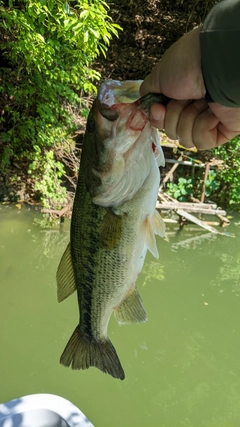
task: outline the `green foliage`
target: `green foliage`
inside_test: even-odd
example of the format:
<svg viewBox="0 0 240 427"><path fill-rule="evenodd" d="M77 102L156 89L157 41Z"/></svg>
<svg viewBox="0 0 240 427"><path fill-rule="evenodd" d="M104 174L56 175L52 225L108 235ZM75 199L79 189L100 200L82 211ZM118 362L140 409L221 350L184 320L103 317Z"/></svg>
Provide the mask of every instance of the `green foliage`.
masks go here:
<svg viewBox="0 0 240 427"><path fill-rule="evenodd" d="M240 172L240 137L236 137L230 142L215 149L214 152L217 157L223 161L223 168L219 172L218 176L220 183L220 189L219 196L220 200L223 205L230 204L234 209L239 209L240 205L240 178L239 180Z"/></svg>
<svg viewBox="0 0 240 427"><path fill-rule="evenodd" d="M117 25L112 23L107 14L107 4L101 0L73 0L63 3L62 0L44 0L38 1L26 0L19 9L19 1L9 0L9 7L4 7L2 2L1 12L2 18L1 26L6 33L5 42L1 42L1 49L6 52L9 59L17 65L19 78L26 73L30 73L34 70L44 74L45 79L48 75L48 87L52 82L65 83L66 87L57 84L60 94L65 96L68 91L68 84L76 89L82 89L86 91L94 91L94 86L89 80L99 79L99 74L88 67L100 52L105 54L110 40L113 34L117 35ZM30 85L26 91L31 95Z"/></svg>
<svg viewBox="0 0 240 427"><path fill-rule="evenodd" d="M193 182L192 178L184 178L180 177L182 178L178 178L178 183L169 183L167 186L168 190L167 193L174 198L182 202L187 200L187 196L188 196L193 193L192 192L193 186Z"/></svg>
<svg viewBox="0 0 240 427"><path fill-rule="evenodd" d="M1 138L0 145L0 160L1 168L7 172L12 159L26 159L30 164L29 171L35 171L35 176L37 180L36 189L41 192L43 199L54 201L53 192L59 190L54 178L59 181L64 172L55 159L53 151L76 127L74 117L81 109L86 116L86 109L79 96L80 91L92 92L96 90L94 83L100 78L99 73L92 69L91 64L101 51L105 56L112 35L117 35L118 26L112 23L108 13L108 5L102 0L69 0L65 2L61 0L24 0L0 0L0 52L7 63L7 67L1 67L0 94L3 100L2 109L3 113L0 123ZM61 190L59 195L55 194L59 202L63 200ZM49 161L50 167L43 167L44 161ZM53 171L58 171L55 176Z"/></svg>
<svg viewBox="0 0 240 427"><path fill-rule="evenodd" d="M188 196L193 195L197 198L201 197L203 181L203 170L200 170L200 172L192 178L182 178L184 177L178 178L178 183L169 183L167 186L168 190L168 194L178 200L183 202L188 200ZM210 170L208 176L207 180L205 180L205 197L208 198L213 197L216 192L220 187L220 183L218 179L218 173L214 170Z"/></svg>
<svg viewBox="0 0 240 427"><path fill-rule="evenodd" d="M210 170L208 176L207 180L205 180L205 196L208 198L214 194L219 188L220 187L220 183L218 179L218 173L214 170Z"/></svg>
<svg viewBox="0 0 240 427"><path fill-rule="evenodd" d="M240 205L240 137L239 135L228 143L217 148L212 151L215 158L222 161L222 166L217 169L211 169L205 182L205 197L214 201L223 206L231 205L232 209L239 209ZM186 201L188 196L192 194L197 198L201 198L204 170L199 168L198 172L194 174L194 178L179 178L178 183L168 184L168 193L173 197L180 201Z"/></svg>
<svg viewBox="0 0 240 427"><path fill-rule="evenodd" d="M35 179L35 190L41 192L39 193L45 196L42 198L43 206L47 208L54 206L59 210L66 200L66 189L60 185L60 179L64 174L64 168L62 163L55 160L54 156L54 152L52 151L47 151L43 154L38 151L29 167L29 172ZM43 177L40 181L38 180L39 174Z"/></svg>

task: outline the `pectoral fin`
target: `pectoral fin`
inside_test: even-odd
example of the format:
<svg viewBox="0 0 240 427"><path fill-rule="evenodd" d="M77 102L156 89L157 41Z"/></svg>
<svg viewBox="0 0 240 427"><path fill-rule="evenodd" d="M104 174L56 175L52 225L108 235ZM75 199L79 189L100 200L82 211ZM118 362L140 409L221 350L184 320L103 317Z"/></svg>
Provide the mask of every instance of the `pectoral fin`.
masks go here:
<svg viewBox="0 0 240 427"><path fill-rule="evenodd" d="M164 237L165 235L165 224L161 216L157 210L155 209L154 213L151 220L153 228L154 233L160 236L160 237Z"/></svg>
<svg viewBox="0 0 240 427"><path fill-rule="evenodd" d="M159 256L157 247L156 242L155 234L160 235L158 236L164 237L165 233L165 225L160 215L156 209L151 217L148 216L145 221L145 225L146 243L149 250L155 258L158 258Z"/></svg>
<svg viewBox="0 0 240 427"><path fill-rule="evenodd" d="M115 310L115 316L117 320L120 325L124 324L128 324L141 323L147 321L147 314L144 308L142 300L136 288L135 284L130 290L124 299L121 303Z"/></svg>
<svg viewBox="0 0 240 427"><path fill-rule="evenodd" d="M157 248L155 235L152 223L151 222L149 219L149 217L147 217L145 221L145 232L146 244L149 250L155 258L159 258L158 250Z"/></svg>
<svg viewBox="0 0 240 427"><path fill-rule="evenodd" d="M57 278L57 297L59 302L63 301L65 299L73 293L76 289L74 274L72 263L70 247L70 243L69 243L61 259L59 266L58 266L56 278Z"/></svg>

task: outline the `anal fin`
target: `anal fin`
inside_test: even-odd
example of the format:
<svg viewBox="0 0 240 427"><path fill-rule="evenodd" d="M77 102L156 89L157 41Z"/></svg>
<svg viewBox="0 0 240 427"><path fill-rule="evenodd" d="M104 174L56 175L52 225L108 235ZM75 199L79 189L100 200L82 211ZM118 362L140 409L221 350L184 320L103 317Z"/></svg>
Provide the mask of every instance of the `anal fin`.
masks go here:
<svg viewBox="0 0 240 427"><path fill-rule="evenodd" d="M73 293L76 289L74 273L73 269L72 262L70 247L70 243L69 243L61 259L59 266L58 266L56 278L57 278L57 297L59 302L63 301L65 299Z"/></svg>
<svg viewBox="0 0 240 427"><path fill-rule="evenodd" d="M126 324L130 324L141 323L147 321L147 314L144 308L142 300L136 288L135 283L119 306L115 309L114 313L117 320L120 325Z"/></svg>

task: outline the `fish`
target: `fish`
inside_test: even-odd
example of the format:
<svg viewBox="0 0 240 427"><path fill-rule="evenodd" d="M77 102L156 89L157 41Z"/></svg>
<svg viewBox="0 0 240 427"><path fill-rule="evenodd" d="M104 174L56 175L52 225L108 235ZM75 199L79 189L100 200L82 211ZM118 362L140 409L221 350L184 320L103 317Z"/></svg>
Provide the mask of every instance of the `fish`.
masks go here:
<svg viewBox="0 0 240 427"><path fill-rule="evenodd" d="M145 322L148 318L135 282L141 271L148 250L158 259L158 252L155 235L164 236L165 230L164 222L156 209L156 204L160 180L159 165L164 166L164 157L159 140L159 132L149 123L149 111L153 103L167 103L167 98L160 94L150 94L140 98L139 91L141 81L129 81L107 80L101 84L88 116L83 143L77 186L73 205L69 243L62 257L57 270L57 294L59 303L76 291L79 309L79 321L60 358L60 363L65 366L83 370L93 366L117 379L124 380L125 374L116 351L107 334L109 319L113 312L119 325Z"/></svg>

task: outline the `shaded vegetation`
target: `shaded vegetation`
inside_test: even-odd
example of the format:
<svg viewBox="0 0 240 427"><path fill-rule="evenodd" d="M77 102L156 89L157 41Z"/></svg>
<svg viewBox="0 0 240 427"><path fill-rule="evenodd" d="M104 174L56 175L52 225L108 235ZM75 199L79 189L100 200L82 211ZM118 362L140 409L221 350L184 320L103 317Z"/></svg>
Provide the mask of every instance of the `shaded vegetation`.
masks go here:
<svg viewBox="0 0 240 427"><path fill-rule="evenodd" d="M219 186L219 190L216 195L220 203L225 204L226 202L230 204L233 208L239 209L240 205L240 137L235 137L231 142L220 147L214 150L216 156L223 161L223 167L219 171L217 177L220 184Z"/></svg>
<svg viewBox="0 0 240 427"><path fill-rule="evenodd" d="M77 117L85 105L81 93L94 93L95 83L100 78L100 74L90 66L99 53L105 54L109 41L113 34L117 36L117 27L107 15L108 7L102 0L80 0L64 2L60 0L0 1L1 20L0 25L0 47L2 59L0 88L1 94L1 114L0 129L1 133L0 150L0 168L7 176L13 164L20 168L26 165L28 174L32 177L29 181L33 187L32 194L40 193L44 206L55 206L59 208L66 202L66 188L60 185L60 179L65 173L63 163L57 160L56 153L59 146L68 148L72 143L70 135L77 128Z"/></svg>

